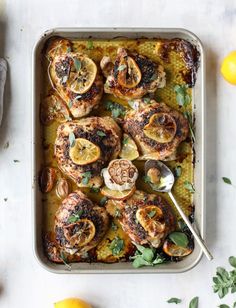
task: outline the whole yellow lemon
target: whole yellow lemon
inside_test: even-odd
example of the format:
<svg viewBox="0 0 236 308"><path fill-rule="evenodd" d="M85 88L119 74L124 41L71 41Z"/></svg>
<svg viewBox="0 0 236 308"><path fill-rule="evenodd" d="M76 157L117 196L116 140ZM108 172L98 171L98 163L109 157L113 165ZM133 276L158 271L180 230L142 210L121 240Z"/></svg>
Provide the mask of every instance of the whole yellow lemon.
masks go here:
<svg viewBox="0 0 236 308"><path fill-rule="evenodd" d="M57 308L91 308L93 307L84 301L78 298L68 298L54 304L54 307Z"/></svg>
<svg viewBox="0 0 236 308"><path fill-rule="evenodd" d="M221 72L224 78L230 83L236 85L236 51L232 51L225 57L221 65Z"/></svg>

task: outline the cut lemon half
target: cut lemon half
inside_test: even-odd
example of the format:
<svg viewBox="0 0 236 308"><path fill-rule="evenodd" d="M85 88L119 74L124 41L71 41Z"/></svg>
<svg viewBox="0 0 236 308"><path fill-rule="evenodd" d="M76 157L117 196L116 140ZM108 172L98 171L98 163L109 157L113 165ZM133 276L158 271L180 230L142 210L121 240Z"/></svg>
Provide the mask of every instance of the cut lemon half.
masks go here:
<svg viewBox="0 0 236 308"><path fill-rule="evenodd" d="M141 80L142 77L141 72L137 64L133 58L129 56L125 57L123 57L119 63L117 79L118 83L123 87L128 88L133 88L138 85L138 84Z"/></svg>
<svg viewBox="0 0 236 308"><path fill-rule="evenodd" d="M176 133L177 127L175 120L172 116L166 113L156 113L158 114L153 114L150 119L148 124L144 127L144 134L148 137L160 143L167 143L172 141Z"/></svg>
<svg viewBox="0 0 236 308"><path fill-rule="evenodd" d="M170 240L168 239L166 239L163 246L163 251L168 255L174 257L183 257L188 255L192 253L193 250L191 248L187 247L182 247L175 244Z"/></svg>
<svg viewBox="0 0 236 308"><path fill-rule="evenodd" d="M134 160L139 157L139 153L137 147L137 146L134 141L128 134L124 134L123 137L122 148L120 153L119 156L124 159L131 160L131 161Z"/></svg>
<svg viewBox="0 0 236 308"><path fill-rule="evenodd" d="M128 190L121 191L113 190L109 189L108 187L104 186L101 190L101 194L109 198L117 200L122 200L126 199L131 196L135 192L136 188L134 186L132 189Z"/></svg>
<svg viewBox="0 0 236 308"><path fill-rule="evenodd" d="M74 55L76 56L72 56L72 62L69 76L67 84L71 91L75 93L82 94L87 92L91 87L96 77L97 71L97 67L93 60L85 56L84 56Z"/></svg>
<svg viewBox="0 0 236 308"><path fill-rule="evenodd" d="M72 247L76 246L77 247L85 246L87 244L94 238L96 230L94 225L92 221L87 219L79 219L78 221L72 224L68 225L64 227L64 233L65 237L69 242Z"/></svg>
<svg viewBox="0 0 236 308"><path fill-rule="evenodd" d="M96 145L88 140L83 138L76 138L75 141L74 146L70 147L69 153L70 157L74 163L80 165L84 165L89 164L99 159L101 154L100 148Z"/></svg>
<svg viewBox="0 0 236 308"><path fill-rule="evenodd" d="M232 51L225 57L221 65L221 73L225 79L226 80L230 83L234 85L236 85L236 51Z"/></svg>
<svg viewBox="0 0 236 308"><path fill-rule="evenodd" d="M56 303L54 303L54 308L91 308L93 307L84 301L78 298L68 298L66 299L65 299Z"/></svg>

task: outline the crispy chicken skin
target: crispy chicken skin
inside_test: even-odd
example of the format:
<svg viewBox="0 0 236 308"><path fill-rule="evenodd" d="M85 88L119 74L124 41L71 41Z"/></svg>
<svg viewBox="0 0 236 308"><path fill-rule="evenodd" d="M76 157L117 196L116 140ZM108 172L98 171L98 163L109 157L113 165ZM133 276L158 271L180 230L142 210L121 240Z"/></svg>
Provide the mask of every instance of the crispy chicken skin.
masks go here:
<svg viewBox="0 0 236 308"><path fill-rule="evenodd" d="M108 228L109 224L109 219L107 213L105 209L95 204L85 195L80 191L75 191L69 195L66 199L64 199L61 205L57 211L55 217L55 228L56 240L59 245L67 252L74 254L81 254L86 252L97 246L98 243L100 242ZM84 230L83 222L88 222L95 227L94 228L93 237L91 234L91 230ZM92 239L89 241L84 241L84 245L79 244L81 235L83 236L87 231L86 237ZM71 217L77 216L79 212L80 214L78 220L71 222Z"/></svg>
<svg viewBox="0 0 236 308"><path fill-rule="evenodd" d="M155 153L155 159L159 160L163 160L169 157L174 154L179 144L184 140L185 140L188 134L188 122L185 118L182 113L171 108L164 103L159 103L152 99L148 104L141 99L133 102L133 109L127 112L124 121L123 128L126 133L130 134L135 141L142 155L150 154L151 153ZM157 141L148 137L144 133L144 127L148 124L150 119L152 115L157 114L162 114L164 113L170 115L176 124L176 132L173 139L169 142L165 143L160 143Z"/></svg>
<svg viewBox="0 0 236 308"><path fill-rule="evenodd" d="M119 218L121 224L123 229L135 243L142 245L148 244L154 247L158 248L163 242L166 236L175 229L176 219L171 207L166 200L161 197L154 194L148 194L142 191L137 191L129 199L120 202L121 214ZM152 211L144 213L144 212L149 209ZM155 217L155 211L157 212L157 217ZM152 216L151 213L154 213L153 218Z"/></svg>
<svg viewBox="0 0 236 308"><path fill-rule="evenodd" d="M93 109L97 107L101 99L103 92L103 82L102 77L99 70L97 72L96 77L92 85L88 91L82 94L74 93L69 86L67 81L70 75L73 64L73 59L83 56L86 56L79 53L71 52L71 45L69 41L64 39L59 38L52 41L49 46L47 51L48 57L50 62L48 70L49 78L53 87L64 101L65 101L71 113L74 118L80 118L89 114Z"/></svg>
<svg viewBox="0 0 236 308"><path fill-rule="evenodd" d="M55 142L55 156L57 160L59 168L68 176L80 187L100 187L102 184L101 170L111 160L116 158L120 152L121 146L120 140L121 136L120 129L113 119L109 117L89 117L75 121L67 122L59 126L57 130L57 136ZM99 159L92 163L85 165L78 165L73 162L69 155L70 145L69 137L70 132L74 133L75 138L83 138L88 140L98 146L101 152ZM86 172L91 172L91 177L87 184L82 183L83 175ZM98 131L104 133L104 136L98 135Z"/></svg>
<svg viewBox="0 0 236 308"><path fill-rule="evenodd" d="M122 48L118 48L117 52L117 56L114 64L112 64L111 59L106 56L101 60L100 65L102 69L104 76L107 77L106 82L104 86L104 92L112 94L117 97L127 100L132 99L144 97L143 96L148 93L154 93L157 88L164 88L166 81L164 69L161 65L159 65L148 58L137 53L129 53L126 49ZM117 77L119 73L120 64L121 60L127 58L127 56L131 57L136 63L141 73L141 80L136 86L132 88L128 88L123 86L119 84Z"/></svg>

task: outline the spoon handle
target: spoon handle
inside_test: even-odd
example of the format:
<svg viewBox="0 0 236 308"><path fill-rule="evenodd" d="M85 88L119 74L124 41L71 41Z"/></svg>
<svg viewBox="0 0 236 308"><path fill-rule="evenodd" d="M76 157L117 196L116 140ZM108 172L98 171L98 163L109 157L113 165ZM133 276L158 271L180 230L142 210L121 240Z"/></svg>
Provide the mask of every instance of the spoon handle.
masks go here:
<svg viewBox="0 0 236 308"><path fill-rule="evenodd" d="M212 254L210 252L206 246L203 240L196 232L193 227L188 218L183 211L177 202L171 191L168 193L176 208L184 221L190 230L193 235L195 239L196 240L203 251L208 260L212 260L213 258Z"/></svg>

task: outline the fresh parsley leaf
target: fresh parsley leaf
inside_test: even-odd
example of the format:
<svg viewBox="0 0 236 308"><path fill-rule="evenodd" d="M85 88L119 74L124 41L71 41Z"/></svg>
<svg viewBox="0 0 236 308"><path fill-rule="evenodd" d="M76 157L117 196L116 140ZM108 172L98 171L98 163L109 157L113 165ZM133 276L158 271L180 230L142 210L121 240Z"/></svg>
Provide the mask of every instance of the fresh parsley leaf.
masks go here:
<svg viewBox="0 0 236 308"><path fill-rule="evenodd" d="M149 104L151 100L149 97L145 97L144 99L143 97L143 102L147 104Z"/></svg>
<svg viewBox="0 0 236 308"><path fill-rule="evenodd" d="M98 136L102 137L106 136L106 133L102 132L104 131L98 130L97 133Z"/></svg>
<svg viewBox="0 0 236 308"><path fill-rule="evenodd" d="M236 268L236 257L232 256L230 257L229 258L229 262L232 267Z"/></svg>
<svg viewBox="0 0 236 308"><path fill-rule="evenodd" d="M125 109L126 111L125 107L117 103L111 101L107 101L105 104L107 110L112 112L112 116L113 118L117 118L121 116L123 117L125 114Z"/></svg>
<svg viewBox="0 0 236 308"><path fill-rule="evenodd" d="M188 246L189 242L188 238L186 234L181 232L173 232L169 234L169 238L172 242L178 246L186 248Z"/></svg>
<svg viewBox="0 0 236 308"><path fill-rule="evenodd" d="M105 195L104 198L103 196L100 200L100 205L103 206L105 205L108 199Z"/></svg>
<svg viewBox="0 0 236 308"><path fill-rule="evenodd" d="M191 103L191 98L187 92L188 86L186 85L176 85L174 88L174 90L176 94L176 100L179 105L185 107Z"/></svg>
<svg viewBox="0 0 236 308"><path fill-rule="evenodd" d="M217 307L221 308L231 308L229 306L225 304L222 304Z"/></svg>
<svg viewBox="0 0 236 308"><path fill-rule="evenodd" d="M118 237L117 237L111 242L110 247L109 247L112 252L112 253L114 256L118 255L123 251L124 247L124 240Z"/></svg>
<svg viewBox="0 0 236 308"><path fill-rule="evenodd" d="M128 144L129 138L130 137L126 137L124 138L123 139L122 144L124 145Z"/></svg>
<svg viewBox="0 0 236 308"><path fill-rule="evenodd" d="M89 40L87 43L87 49L93 49L94 48L93 43L93 41Z"/></svg>
<svg viewBox="0 0 236 308"><path fill-rule="evenodd" d="M154 254L153 250L149 248L145 248L143 251L142 256L144 260L148 262L152 262L152 261L154 258Z"/></svg>
<svg viewBox="0 0 236 308"><path fill-rule="evenodd" d="M76 69L76 71L79 71L81 69L81 65L82 67L81 61L80 61L76 58L74 58L73 61L74 61L74 65Z"/></svg>
<svg viewBox="0 0 236 308"><path fill-rule="evenodd" d="M178 298L172 297L174 298L170 298L167 302L168 303L173 303L178 304L182 302L182 300Z"/></svg>
<svg viewBox="0 0 236 308"><path fill-rule="evenodd" d="M150 183L151 181L150 177L145 175L144 177L143 175L143 179L145 183Z"/></svg>
<svg viewBox="0 0 236 308"><path fill-rule="evenodd" d="M198 299L198 297L194 297L190 302L189 304L189 308L198 308L199 297Z"/></svg>
<svg viewBox="0 0 236 308"><path fill-rule="evenodd" d="M86 185L88 184L90 179L91 179L92 174L91 171L87 171L87 172L82 173L82 182L85 186Z"/></svg>
<svg viewBox="0 0 236 308"><path fill-rule="evenodd" d="M124 71L122 70L126 69L127 66L124 64L120 65L117 69L119 71Z"/></svg>
<svg viewBox="0 0 236 308"><path fill-rule="evenodd" d="M75 143L75 136L73 132L70 132L69 137L69 139L70 147L74 147Z"/></svg>
<svg viewBox="0 0 236 308"><path fill-rule="evenodd" d="M157 211L153 210L149 212L148 215L149 218L153 218L156 214L156 212Z"/></svg>
<svg viewBox="0 0 236 308"><path fill-rule="evenodd" d="M181 176L182 172L182 167L180 166L176 166L174 169L174 174L175 178L179 178Z"/></svg>
<svg viewBox="0 0 236 308"><path fill-rule="evenodd" d="M83 214L83 210L81 210L77 212L72 214L68 219L67 222L70 223L74 223L80 220L81 215Z"/></svg>
<svg viewBox="0 0 236 308"><path fill-rule="evenodd" d="M223 181L227 184L232 185L232 183L230 179L226 177L222 177Z"/></svg>
<svg viewBox="0 0 236 308"><path fill-rule="evenodd" d="M186 180L185 182L184 180L184 184L185 190L186 188L189 192L194 193L195 191L195 189L192 183Z"/></svg>

